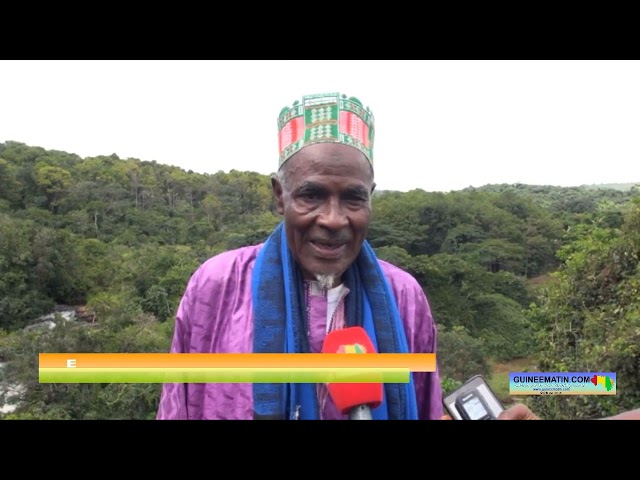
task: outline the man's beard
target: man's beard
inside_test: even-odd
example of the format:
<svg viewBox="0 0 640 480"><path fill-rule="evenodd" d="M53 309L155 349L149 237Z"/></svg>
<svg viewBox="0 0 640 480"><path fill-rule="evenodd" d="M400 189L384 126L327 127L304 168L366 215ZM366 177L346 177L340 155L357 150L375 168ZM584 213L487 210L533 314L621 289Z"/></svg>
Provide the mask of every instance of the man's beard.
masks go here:
<svg viewBox="0 0 640 480"><path fill-rule="evenodd" d="M334 274L316 274L316 279L320 287L324 290L328 290L334 287L334 284L338 276Z"/></svg>

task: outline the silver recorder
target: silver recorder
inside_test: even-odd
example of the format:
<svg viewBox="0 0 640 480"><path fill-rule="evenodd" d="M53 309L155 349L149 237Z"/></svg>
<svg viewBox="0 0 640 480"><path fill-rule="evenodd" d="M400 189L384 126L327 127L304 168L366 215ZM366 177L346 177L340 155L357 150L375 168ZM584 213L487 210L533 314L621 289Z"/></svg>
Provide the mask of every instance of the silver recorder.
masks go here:
<svg viewBox="0 0 640 480"><path fill-rule="evenodd" d="M476 375L467 381L457 390L444 398L444 407L453 420L495 420L504 408L495 394L481 375Z"/></svg>

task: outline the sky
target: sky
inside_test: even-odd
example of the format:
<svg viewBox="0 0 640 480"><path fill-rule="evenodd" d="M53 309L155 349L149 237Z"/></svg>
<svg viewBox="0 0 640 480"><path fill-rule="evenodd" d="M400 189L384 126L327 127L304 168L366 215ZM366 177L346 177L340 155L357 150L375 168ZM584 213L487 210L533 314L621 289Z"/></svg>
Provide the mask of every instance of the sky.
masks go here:
<svg viewBox="0 0 640 480"><path fill-rule="evenodd" d="M38 61L0 60L0 142L15 141L50 150L59 150L85 157L116 154L123 159L153 160L206 174L235 169L270 174L278 168L277 116L281 110L306 94L336 92L359 98L375 116L374 164L377 190L407 190L448 191L494 183L514 183L572 186L588 184L640 182L640 61L505 60L501 61L408 60L404 61L271 61L226 60L174 61L117 60Z"/></svg>

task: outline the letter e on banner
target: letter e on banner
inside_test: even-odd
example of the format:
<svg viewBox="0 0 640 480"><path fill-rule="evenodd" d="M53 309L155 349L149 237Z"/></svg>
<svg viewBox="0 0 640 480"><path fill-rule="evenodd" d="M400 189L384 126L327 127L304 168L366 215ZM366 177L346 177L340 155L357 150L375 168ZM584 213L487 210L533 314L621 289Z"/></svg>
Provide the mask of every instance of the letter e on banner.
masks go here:
<svg viewBox="0 0 640 480"><path fill-rule="evenodd" d="M67 362L67 368L76 368L76 360L74 359L68 359Z"/></svg>

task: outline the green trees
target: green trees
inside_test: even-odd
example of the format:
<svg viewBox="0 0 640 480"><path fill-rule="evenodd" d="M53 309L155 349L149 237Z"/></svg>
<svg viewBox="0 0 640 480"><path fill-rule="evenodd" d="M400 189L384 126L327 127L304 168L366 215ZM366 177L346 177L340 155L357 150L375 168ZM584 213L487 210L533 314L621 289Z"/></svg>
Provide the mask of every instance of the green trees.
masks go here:
<svg viewBox="0 0 640 480"><path fill-rule="evenodd" d="M559 256L564 262L563 268L555 274L556 280L546 291L540 304L531 308L531 319L537 331L538 364L542 371L614 372L617 376L617 395L613 397L599 397L595 396L534 398L530 403L535 412L546 418L596 418L635 408L640 404L640 305L638 301L640 290L640 271L639 267L640 247L640 201L636 199L629 204L620 229L603 228L596 225L582 225L572 235L573 241L560 250Z"/></svg>
<svg viewBox="0 0 640 480"><path fill-rule="evenodd" d="M225 250L264 241L281 219L275 212L268 175L236 171L199 174L166 165L111 155L86 158L14 142L0 143L0 364L0 405L6 385L22 385L18 409L4 418L154 418L159 386L149 385L40 385L37 381L37 354L41 352L164 352L169 348L175 311L191 273L206 259ZM598 416L640 405L638 271L640 216L637 189L567 188L519 185L490 185L455 192L376 192L372 199L373 217L368 239L380 257L412 273L424 289L439 327L439 357L445 391L474 374L490 375L491 364L533 355L540 371L616 371L619 381L617 397L533 398L534 410L547 418ZM85 315L73 322L58 322L54 329L25 328L59 304L76 306Z"/></svg>
<svg viewBox="0 0 640 480"><path fill-rule="evenodd" d="M31 329L18 331L10 335L0 336L0 349L6 366L0 372L0 383L22 386L17 399L0 391L0 404L14 404L19 402L19 408L5 415L3 419L53 419L72 420L95 419L154 419L161 387L155 384L41 384L38 380L38 354L50 352L101 353L165 352L170 338L173 322L159 323L153 316L132 312L125 314L118 311L101 317L100 322L95 324L57 321L57 326L50 330Z"/></svg>

